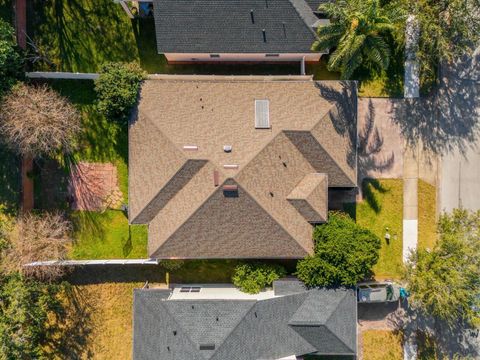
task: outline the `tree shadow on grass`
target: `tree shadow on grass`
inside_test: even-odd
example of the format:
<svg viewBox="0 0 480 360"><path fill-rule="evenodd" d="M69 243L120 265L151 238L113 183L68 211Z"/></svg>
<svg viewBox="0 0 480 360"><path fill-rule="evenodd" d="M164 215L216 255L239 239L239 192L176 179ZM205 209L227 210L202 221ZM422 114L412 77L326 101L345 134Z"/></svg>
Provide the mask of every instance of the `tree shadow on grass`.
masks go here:
<svg viewBox="0 0 480 360"><path fill-rule="evenodd" d="M92 329L92 324L91 315L92 307L91 300L77 287L66 284L60 296L62 305L57 311L55 318L51 322L50 331L52 335L47 346L51 349L51 353L59 355L61 358L76 359L85 357L90 358L94 355L87 346Z"/></svg>
<svg viewBox="0 0 480 360"><path fill-rule="evenodd" d="M389 190L382 186L382 184L376 179L364 179L362 186L363 199L367 202L374 212L378 214L382 210L382 206L375 193L376 192L383 193L381 194L385 193Z"/></svg>

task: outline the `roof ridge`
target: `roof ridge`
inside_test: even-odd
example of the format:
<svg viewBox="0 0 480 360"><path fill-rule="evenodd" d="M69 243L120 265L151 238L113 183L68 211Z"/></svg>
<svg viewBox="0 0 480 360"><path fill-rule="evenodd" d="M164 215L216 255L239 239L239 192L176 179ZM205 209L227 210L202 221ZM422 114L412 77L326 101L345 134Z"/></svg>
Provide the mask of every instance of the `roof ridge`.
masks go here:
<svg viewBox="0 0 480 360"><path fill-rule="evenodd" d="M296 1L298 5L301 2L310 11L312 15L316 17L313 11L309 5L304 1L306 0L289 0L287 1L291 4L295 11L306 26L309 30L314 36L314 37L318 39L317 33L316 32L311 25L307 23L307 20L295 4Z"/></svg>

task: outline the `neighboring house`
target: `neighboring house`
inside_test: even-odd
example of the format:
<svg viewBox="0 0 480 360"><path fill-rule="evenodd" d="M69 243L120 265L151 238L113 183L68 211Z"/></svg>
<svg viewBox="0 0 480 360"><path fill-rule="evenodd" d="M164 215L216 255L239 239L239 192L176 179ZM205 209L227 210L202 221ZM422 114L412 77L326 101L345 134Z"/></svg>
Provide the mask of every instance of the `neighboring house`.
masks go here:
<svg viewBox="0 0 480 360"><path fill-rule="evenodd" d="M189 360L219 359L223 360L290 359L309 354L320 355L324 358L339 356L354 359L357 351L357 307L354 289L319 289L307 290L289 280L281 280L274 283L274 290L261 293L257 296L244 294L229 285L190 285L169 290L151 289L138 289L134 291L134 316L133 359L138 360L162 359Z"/></svg>
<svg viewBox="0 0 480 360"><path fill-rule="evenodd" d="M318 27L329 23L317 10L322 0L162 0L154 0L153 3L158 53L164 54L169 62L210 62L233 61L237 62L258 61L318 61L322 55L329 51L319 52L310 51L317 38L316 32Z"/></svg>
<svg viewBox="0 0 480 360"><path fill-rule="evenodd" d="M148 224L148 255L154 258L300 258L313 253L312 224L327 222L329 190L340 191L356 187L356 87L354 82L329 81L317 82L307 77L295 77L293 81L275 77L231 77L205 76L198 80L185 76L166 76L156 80L147 80L142 87L137 117L129 127L129 220L131 224Z"/></svg>

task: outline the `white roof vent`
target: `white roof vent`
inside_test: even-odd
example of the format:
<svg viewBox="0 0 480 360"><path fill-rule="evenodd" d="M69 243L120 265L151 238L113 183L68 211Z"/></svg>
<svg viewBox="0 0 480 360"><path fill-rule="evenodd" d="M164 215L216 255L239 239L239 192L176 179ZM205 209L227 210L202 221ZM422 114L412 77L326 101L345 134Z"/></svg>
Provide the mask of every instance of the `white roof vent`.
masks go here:
<svg viewBox="0 0 480 360"><path fill-rule="evenodd" d="M270 128L269 113L269 100L255 100L255 128L262 129L266 129Z"/></svg>
<svg viewBox="0 0 480 360"><path fill-rule="evenodd" d="M194 151L198 150L198 146L196 145L185 145L184 144L183 149L189 151Z"/></svg>
<svg viewBox="0 0 480 360"><path fill-rule="evenodd" d="M230 145L224 145L223 148L224 152L227 152L228 153L232 151L232 146Z"/></svg>

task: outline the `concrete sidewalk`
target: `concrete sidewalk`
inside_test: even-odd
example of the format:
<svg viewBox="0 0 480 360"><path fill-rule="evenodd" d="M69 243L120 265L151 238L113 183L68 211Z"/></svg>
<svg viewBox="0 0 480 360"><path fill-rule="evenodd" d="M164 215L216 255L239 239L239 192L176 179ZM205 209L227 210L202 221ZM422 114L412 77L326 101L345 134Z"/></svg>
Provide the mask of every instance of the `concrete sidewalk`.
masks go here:
<svg viewBox="0 0 480 360"><path fill-rule="evenodd" d="M403 180L404 180L403 189L403 259L404 263L407 261L409 256L412 251L416 250L418 241L418 183L419 171L417 150L405 144Z"/></svg>

